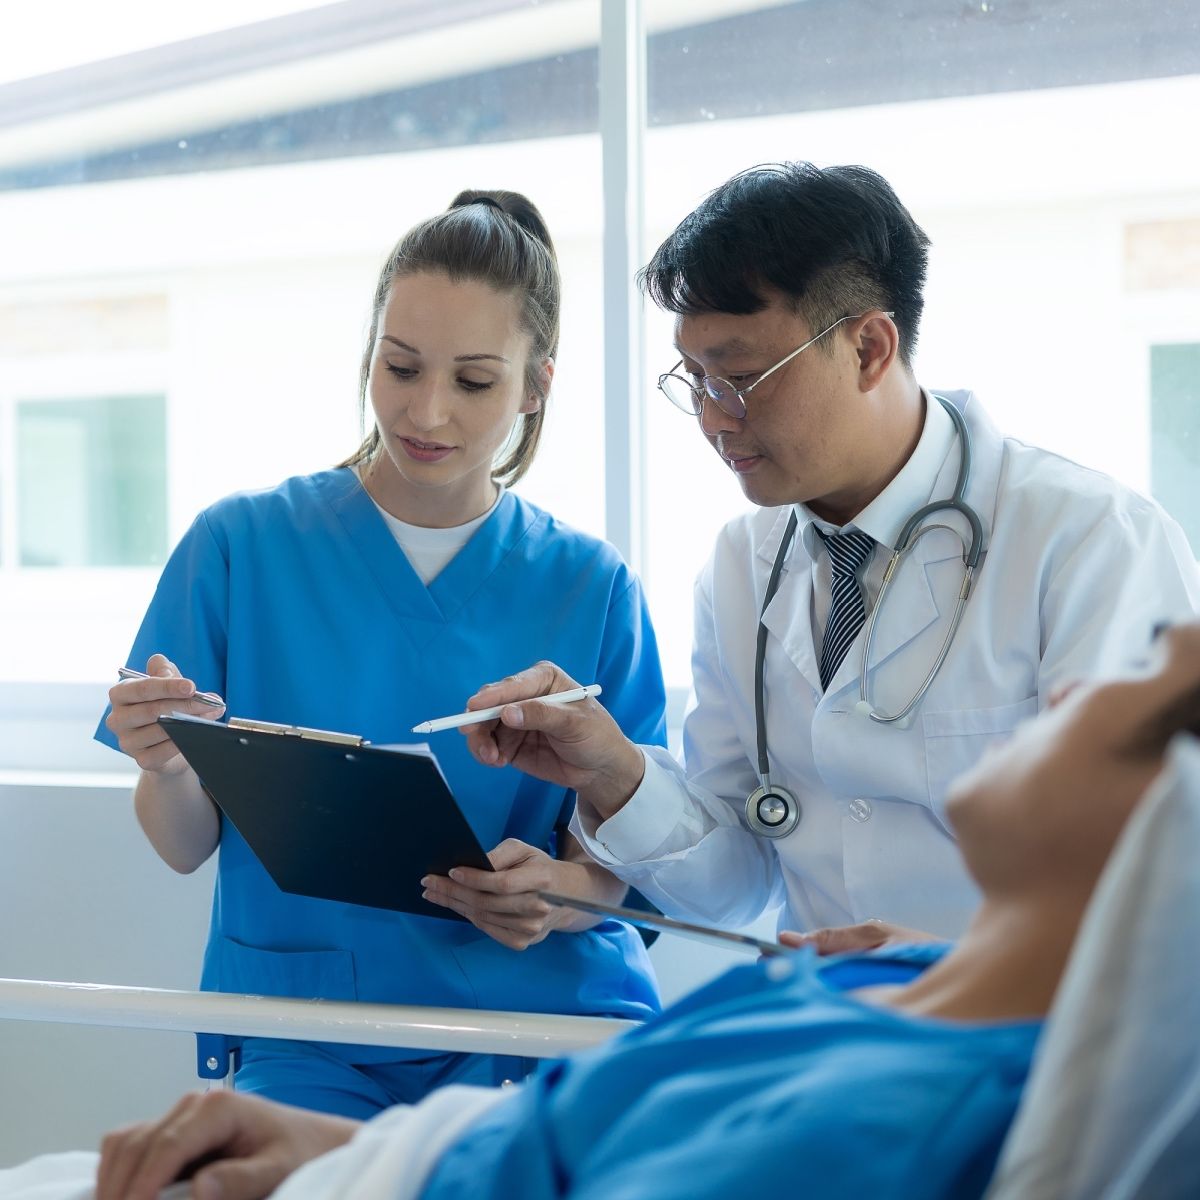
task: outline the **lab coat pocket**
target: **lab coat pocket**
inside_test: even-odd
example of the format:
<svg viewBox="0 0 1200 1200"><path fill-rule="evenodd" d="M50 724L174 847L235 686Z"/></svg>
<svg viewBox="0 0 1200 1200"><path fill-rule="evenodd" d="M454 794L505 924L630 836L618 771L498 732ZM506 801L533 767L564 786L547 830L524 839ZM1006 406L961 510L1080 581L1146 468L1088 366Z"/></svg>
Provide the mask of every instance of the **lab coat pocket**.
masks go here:
<svg viewBox="0 0 1200 1200"><path fill-rule="evenodd" d="M218 991L259 994L307 999L354 1000L358 999L353 954L346 950L277 951L250 946L226 937L219 940Z"/></svg>
<svg viewBox="0 0 1200 1200"><path fill-rule="evenodd" d="M954 710L924 714L922 718L930 804L937 819L949 830L945 812L945 797L950 786L957 777L975 764L989 746L1006 739L1020 722L1037 714L1038 702L1035 696L1016 702L990 708Z"/></svg>

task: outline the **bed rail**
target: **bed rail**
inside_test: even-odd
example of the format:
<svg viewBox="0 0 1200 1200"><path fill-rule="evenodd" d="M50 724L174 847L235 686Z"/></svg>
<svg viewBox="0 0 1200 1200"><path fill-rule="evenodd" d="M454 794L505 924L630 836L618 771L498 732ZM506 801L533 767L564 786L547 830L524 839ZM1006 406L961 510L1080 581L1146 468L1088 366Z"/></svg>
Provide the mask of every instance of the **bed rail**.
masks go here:
<svg viewBox="0 0 1200 1200"><path fill-rule="evenodd" d="M195 992L101 984L0 978L0 1019L263 1037L531 1057L553 1058L594 1045L635 1026L635 1022L608 1018L282 998L211 992Z"/></svg>

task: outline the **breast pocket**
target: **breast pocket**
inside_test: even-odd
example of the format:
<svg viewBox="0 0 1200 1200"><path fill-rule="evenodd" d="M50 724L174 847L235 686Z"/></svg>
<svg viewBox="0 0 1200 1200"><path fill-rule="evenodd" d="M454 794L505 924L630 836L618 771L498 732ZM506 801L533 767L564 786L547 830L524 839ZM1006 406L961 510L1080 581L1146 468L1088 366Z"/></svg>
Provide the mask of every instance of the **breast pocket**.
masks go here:
<svg viewBox="0 0 1200 1200"><path fill-rule="evenodd" d="M949 829L945 813L945 795L954 780L978 761L988 747L1006 739L1021 722L1038 714L1038 702L1036 695L1020 701L990 708L953 710L923 714L923 723L928 789L932 808L939 821Z"/></svg>

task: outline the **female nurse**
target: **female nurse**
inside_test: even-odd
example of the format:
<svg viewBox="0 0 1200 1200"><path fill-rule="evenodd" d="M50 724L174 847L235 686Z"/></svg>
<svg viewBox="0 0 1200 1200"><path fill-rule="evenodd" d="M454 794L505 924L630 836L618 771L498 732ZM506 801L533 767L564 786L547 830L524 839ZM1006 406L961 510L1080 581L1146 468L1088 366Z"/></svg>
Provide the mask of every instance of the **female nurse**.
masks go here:
<svg viewBox="0 0 1200 1200"><path fill-rule="evenodd" d="M415 916L282 893L212 801L155 720L170 709L221 716L191 698L197 688L220 694L231 713L269 721L354 732L380 744L404 741L414 723L460 709L480 678L499 678L536 659L550 659L603 688L603 702L633 741L663 743L664 694L656 645L640 585L612 547L564 525L507 489L526 472L539 445L558 341L560 284L552 242L534 205L514 192L467 192L399 240L379 275L359 397L373 409L374 427L358 451L337 468L224 499L200 514L169 559L128 661L152 678L117 683L97 736L135 759L141 770L134 797L138 817L155 850L175 870L188 873L221 849L201 988L236 993L644 1018L659 1007L651 968L638 936L624 924L572 916L537 899L541 888L617 902L625 887L586 857L567 830L574 794L511 770L500 776L475 762L458 734L435 735L434 747L450 786L497 870L426 879L426 896L447 918ZM490 1084L525 1074L531 1064L510 1058L248 1039L240 1044L235 1086L296 1105L361 1118L451 1081Z"/></svg>

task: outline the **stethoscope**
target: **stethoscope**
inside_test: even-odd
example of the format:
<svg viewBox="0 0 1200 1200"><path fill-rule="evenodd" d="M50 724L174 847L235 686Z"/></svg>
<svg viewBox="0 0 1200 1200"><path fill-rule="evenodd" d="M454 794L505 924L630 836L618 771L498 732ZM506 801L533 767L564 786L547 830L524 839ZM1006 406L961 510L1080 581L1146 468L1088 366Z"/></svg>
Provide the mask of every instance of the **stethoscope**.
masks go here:
<svg viewBox="0 0 1200 1200"><path fill-rule="evenodd" d="M866 622L864 646L859 678L859 699L854 708L855 714L878 723L904 728L943 665L959 627L984 544L981 520L963 498L970 479L972 444L965 422L957 408L943 397L936 397L953 421L961 449L959 470L952 497L929 503L912 514L905 523L884 573L876 602ZM872 705L867 694L870 656L878 618L900 560L924 534L935 529L947 529L962 540L965 572L950 626L935 661L910 701L895 714L883 714ZM764 623L765 613L778 588L780 575L799 522L793 508L772 568L760 613L754 672L755 708L759 785L747 798L745 807L746 823L752 832L771 838L784 837L796 827L801 817L801 805L787 789L771 784L766 741L764 670L768 630ZM970 545L958 529L943 523L923 526L923 522L941 510L955 510L970 524Z"/></svg>

